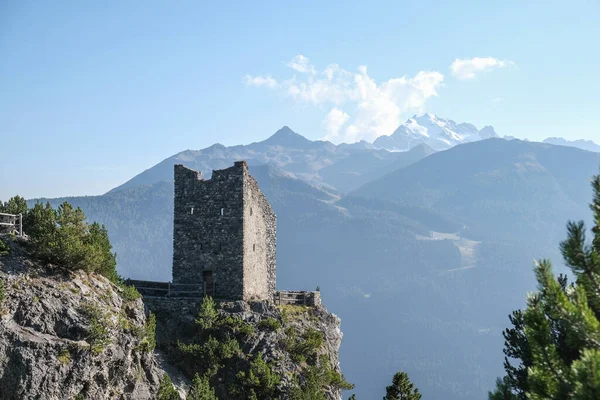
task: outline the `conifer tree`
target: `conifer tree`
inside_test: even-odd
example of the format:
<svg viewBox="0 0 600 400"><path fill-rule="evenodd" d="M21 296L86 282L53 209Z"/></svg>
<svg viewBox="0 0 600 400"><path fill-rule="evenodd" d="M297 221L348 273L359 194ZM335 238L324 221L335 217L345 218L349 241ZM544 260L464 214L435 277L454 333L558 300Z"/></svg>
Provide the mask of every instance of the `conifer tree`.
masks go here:
<svg viewBox="0 0 600 400"><path fill-rule="evenodd" d="M534 270L538 284L538 292L529 296L527 300L527 307L523 312L515 311L510 318L513 327L504 332L506 358L505 363L506 377L500 380L495 391L489 395L490 400L505 399L600 399L600 186L600 176L596 176L592 183L594 195L591 207L594 216L593 237L590 243L586 239L586 229L583 222L568 222L567 227L567 238L560 246L566 264L571 270L575 279L570 285L564 276L554 277L550 261L546 260L536 263ZM509 358L515 359L520 363L516 366Z"/></svg>
<svg viewBox="0 0 600 400"><path fill-rule="evenodd" d="M17 215L20 214L25 215L28 209L26 201L22 196L17 195L2 204L0 201L0 212L5 213Z"/></svg>
<svg viewBox="0 0 600 400"><path fill-rule="evenodd" d="M403 372L399 372L394 375L392 382L392 385L386 387L386 396L382 399L387 400L421 400L421 395L418 389L414 387L413 383L409 379L407 374Z"/></svg>

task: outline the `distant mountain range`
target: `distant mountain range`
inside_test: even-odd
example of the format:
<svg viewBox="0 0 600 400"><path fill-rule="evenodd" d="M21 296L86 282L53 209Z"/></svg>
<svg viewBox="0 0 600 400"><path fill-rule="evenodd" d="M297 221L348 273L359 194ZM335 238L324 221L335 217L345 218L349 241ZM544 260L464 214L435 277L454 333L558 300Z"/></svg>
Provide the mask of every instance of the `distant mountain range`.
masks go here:
<svg viewBox="0 0 600 400"><path fill-rule="evenodd" d="M385 149L392 151L407 151L419 145L424 144L437 151L446 150L456 145L499 137L492 126L485 126L479 130L471 123L459 123L427 113L420 115L415 115L397 128L390 136L381 136L372 143L374 148ZM574 147L595 152L600 152L600 145L588 140L578 140L570 141L563 138L547 138L544 143ZM517 139L512 136L503 136L507 140Z"/></svg>
<svg viewBox="0 0 600 400"><path fill-rule="evenodd" d="M76 197L49 200L55 206L65 200L82 207L90 219L106 224L117 254L118 270L127 278L169 280L172 258L173 164L180 163L202 171L207 178L213 169L230 167L235 160L246 159L253 174L278 215L277 274L279 288L313 289L319 284L326 307L341 317L344 340L341 351L342 367L350 381L357 384L357 398L377 398L395 371L406 370L427 399L470 400L485 398L496 377L502 374L502 330L508 326L508 313L524 304L525 293L535 288L531 265L534 258L549 257L560 267L558 244L563 238L567 219L587 219L590 215L587 205L592 195L588 179L600 169L600 153L542 143L484 137L494 129L479 129L429 116L424 119L444 125L450 132L428 125L427 135L445 140L455 134L468 141L438 152L428 143L411 142L410 151L390 151L365 142L336 145L323 141L311 141L285 127L266 140L243 146L214 145L202 150L188 150L177 153L102 196Z"/></svg>
<svg viewBox="0 0 600 400"><path fill-rule="evenodd" d="M420 116L415 116L409 119L397 129L389 136L382 136L376 139L373 144L374 147L397 151L404 151L409 150L417 145L424 144L435 150L446 150L456 145L466 143L492 138L498 137L493 127L487 125L479 131L474 125L467 123L458 123L428 113Z"/></svg>
<svg viewBox="0 0 600 400"><path fill-rule="evenodd" d="M600 145L597 144L590 140L579 140L569 141L563 138L551 137L553 138L548 138L544 140L544 144L545 143L556 145L567 146L574 147L589 151L596 152L600 152Z"/></svg>

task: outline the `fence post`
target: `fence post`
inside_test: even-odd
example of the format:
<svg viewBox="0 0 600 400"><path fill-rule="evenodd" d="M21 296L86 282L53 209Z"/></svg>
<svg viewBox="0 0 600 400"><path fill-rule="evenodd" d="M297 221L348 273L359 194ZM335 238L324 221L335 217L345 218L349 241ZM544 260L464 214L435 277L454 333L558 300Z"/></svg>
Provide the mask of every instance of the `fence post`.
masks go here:
<svg viewBox="0 0 600 400"><path fill-rule="evenodd" d="M21 237L23 236L23 232L22 217L22 213L20 213L19 216L19 236Z"/></svg>

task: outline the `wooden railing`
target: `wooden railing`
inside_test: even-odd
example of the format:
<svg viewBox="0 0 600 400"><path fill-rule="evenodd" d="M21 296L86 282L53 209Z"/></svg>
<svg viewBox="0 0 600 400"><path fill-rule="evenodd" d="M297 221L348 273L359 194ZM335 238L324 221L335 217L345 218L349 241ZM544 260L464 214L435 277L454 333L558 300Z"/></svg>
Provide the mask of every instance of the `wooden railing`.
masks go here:
<svg viewBox="0 0 600 400"><path fill-rule="evenodd" d="M0 213L0 230L8 230L9 232L18 234L18 236L23 236L22 214L14 214Z"/></svg>
<svg viewBox="0 0 600 400"><path fill-rule="evenodd" d="M302 305L313 306L320 305L320 293L315 291L277 291L275 294L275 305Z"/></svg>
<svg viewBox="0 0 600 400"><path fill-rule="evenodd" d="M151 297L202 297L203 293L203 289L200 284L176 284L169 282L160 282L135 280L127 279L126 284L135 286L142 296Z"/></svg>

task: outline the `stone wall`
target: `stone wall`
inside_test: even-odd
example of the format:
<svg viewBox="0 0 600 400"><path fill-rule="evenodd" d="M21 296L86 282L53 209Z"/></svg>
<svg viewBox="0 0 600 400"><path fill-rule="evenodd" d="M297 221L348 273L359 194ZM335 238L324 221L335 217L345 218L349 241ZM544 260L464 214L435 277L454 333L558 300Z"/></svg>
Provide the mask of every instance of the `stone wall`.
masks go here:
<svg viewBox="0 0 600 400"><path fill-rule="evenodd" d="M204 290L203 273L211 271L214 283L214 297L231 300L272 300L276 287L276 216L254 178L250 175L245 161L239 161L230 168L214 171L210 180L202 180L201 173L180 165L175 165L174 235L173 260L173 284L200 284Z"/></svg>
<svg viewBox="0 0 600 400"><path fill-rule="evenodd" d="M271 299L276 289L276 217L265 196L260 190L256 181L245 167L244 174L244 280L244 300Z"/></svg>
<svg viewBox="0 0 600 400"><path fill-rule="evenodd" d="M181 165L175 165L174 234L173 261L173 283L203 283L203 272L208 271L212 272L214 283L214 297L230 299L243 299L243 198L244 166L237 164L233 167L214 171L210 180L203 180L200 173Z"/></svg>

